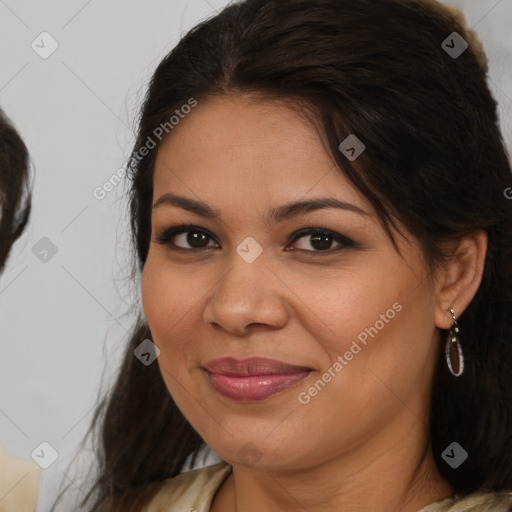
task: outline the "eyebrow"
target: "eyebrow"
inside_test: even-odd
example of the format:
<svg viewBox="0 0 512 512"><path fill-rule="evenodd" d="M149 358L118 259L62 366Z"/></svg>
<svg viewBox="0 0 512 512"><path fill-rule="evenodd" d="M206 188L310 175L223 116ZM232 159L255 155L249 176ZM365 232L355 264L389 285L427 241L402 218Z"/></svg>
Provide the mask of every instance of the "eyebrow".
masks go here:
<svg viewBox="0 0 512 512"><path fill-rule="evenodd" d="M309 212L315 211L328 208L336 208L360 214L360 215L369 216L369 214L357 206L347 202L335 198L327 197L289 203L272 209L266 216L266 222L269 226L273 226L281 222ZM165 193L155 202L152 208L154 210L163 205L168 205L181 208L206 218L216 219L223 222L222 216L220 211L203 202L170 193Z"/></svg>

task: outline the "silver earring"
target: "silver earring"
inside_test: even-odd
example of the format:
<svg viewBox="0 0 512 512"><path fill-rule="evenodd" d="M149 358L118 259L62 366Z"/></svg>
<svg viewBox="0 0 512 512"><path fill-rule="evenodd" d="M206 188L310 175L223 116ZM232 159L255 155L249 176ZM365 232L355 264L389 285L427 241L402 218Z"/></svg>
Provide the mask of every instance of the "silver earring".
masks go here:
<svg viewBox="0 0 512 512"><path fill-rule="evenodd" d="M454 377L458 377L462 375L464 368L464 358L461 344L458 337L459 329L454 310L450 307L450 312L452 316L453 323L449 331L449 334L446 341L445 351L448 368Z"/></svg>

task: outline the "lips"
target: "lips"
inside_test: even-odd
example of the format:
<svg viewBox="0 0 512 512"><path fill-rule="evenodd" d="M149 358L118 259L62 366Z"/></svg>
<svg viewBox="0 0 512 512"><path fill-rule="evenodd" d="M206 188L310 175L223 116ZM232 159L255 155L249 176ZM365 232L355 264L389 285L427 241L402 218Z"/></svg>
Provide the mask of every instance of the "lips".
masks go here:
<svg viewBox="0 0 512 512"><path fill-rule="evenodd" d="M229 357L209 361L204 367L208 375L209 381L214 390L226 397L236 401L252 402L261 401L296 385L308 376L314 370L304 366L298 366L271 359L255 357L241 360Z"/></svg>

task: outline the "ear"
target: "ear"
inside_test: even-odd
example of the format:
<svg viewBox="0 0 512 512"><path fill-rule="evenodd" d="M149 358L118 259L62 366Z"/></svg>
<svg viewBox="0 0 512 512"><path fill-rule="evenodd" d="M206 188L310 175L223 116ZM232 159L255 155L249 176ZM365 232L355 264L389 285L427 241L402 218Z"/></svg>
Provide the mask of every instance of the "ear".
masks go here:
<svg viewBox="0 0 512 512"><path fill-rule="evenodd" d="M436 326L442 329L449 329L453 322L449 309L453 308L457 317L461 315L476 294L481 282L487 248L487 234L482 230L478 230L452 243L453 251L447 261L443 264L438 272L438 290L436 298L435 319Z"/></svg>

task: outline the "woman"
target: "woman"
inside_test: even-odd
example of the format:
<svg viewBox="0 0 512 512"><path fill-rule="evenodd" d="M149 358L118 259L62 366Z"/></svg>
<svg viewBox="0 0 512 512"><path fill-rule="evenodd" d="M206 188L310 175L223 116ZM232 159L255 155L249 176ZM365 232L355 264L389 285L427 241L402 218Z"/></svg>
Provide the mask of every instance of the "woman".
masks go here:
<svg viewBox="0 0 512 512"><path fill-rule="evenodd" d="M141 112L138 135L131 159L131 210L144 313L132 335L116 385L97 411L94 427L101 425L100 473L84 504L92 511L201 511L222 512L347 510L381 512L499 511L512 510L512 340L512 204L503 193L511 184L510 166L498 126L495 102L486 84L486 60L478 41L459 16L431 0L247 0L230 6L191 30L163 60L154 74ZM214 466L178 475L206 444L223 460Z"/></svg>
<svg viewBox="0 0 512 512"><path fill-rule="evenodd" d="M31 206L31 195L29 183L29 158L28 151L22 139L4 112L0 109L0 273L4 268L13 244L23 233L29 218ZM0 446L0 512L33 512L36 507L40 468L35 463L17 459Z"/></svg>

